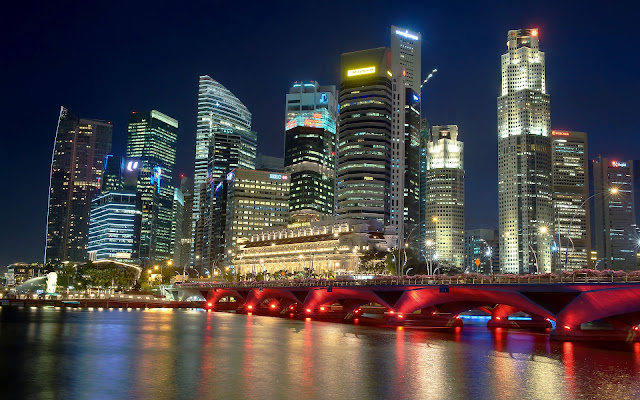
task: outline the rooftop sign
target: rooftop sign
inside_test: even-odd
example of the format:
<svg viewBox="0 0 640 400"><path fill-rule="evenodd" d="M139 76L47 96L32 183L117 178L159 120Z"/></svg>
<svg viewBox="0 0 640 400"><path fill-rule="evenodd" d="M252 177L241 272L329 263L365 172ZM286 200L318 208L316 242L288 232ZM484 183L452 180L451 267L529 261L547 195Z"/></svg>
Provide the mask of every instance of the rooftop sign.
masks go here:
<svg viewBox="0 0 640 400"><path fill-rule="evenodd" d="M348 77L355 76L369 74L375 73L376 71L376 67L374 66L370 66L372 67L367 67L358 69L348 70L347 75Z"/></svg>
<svg viewBox="0 0 640 400"><path fill-rule="evenodd" d="M408 32L410 31L407 30L403 31L401 30L397 30L394 32L398 35L414 40L419 40L419 37Z"/></svg>

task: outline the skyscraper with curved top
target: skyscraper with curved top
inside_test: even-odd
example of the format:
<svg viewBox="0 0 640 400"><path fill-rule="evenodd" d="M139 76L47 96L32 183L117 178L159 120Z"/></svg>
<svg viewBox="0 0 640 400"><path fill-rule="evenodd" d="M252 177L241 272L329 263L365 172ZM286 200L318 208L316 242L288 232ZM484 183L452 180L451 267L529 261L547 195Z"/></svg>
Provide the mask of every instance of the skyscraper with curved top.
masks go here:
<svg viewBox="0 0 640 400"><path fill-rule="evenodd" d="M193 216L194 238L194 265L206 265L211 256L208 249L212 238L212 212L216 186L225 179L227 173L236 168L255 169L257 134L251 131L251 114L245 105L232 93L218 82L207 75L199 77L198 107L195 158Z"/></svg>

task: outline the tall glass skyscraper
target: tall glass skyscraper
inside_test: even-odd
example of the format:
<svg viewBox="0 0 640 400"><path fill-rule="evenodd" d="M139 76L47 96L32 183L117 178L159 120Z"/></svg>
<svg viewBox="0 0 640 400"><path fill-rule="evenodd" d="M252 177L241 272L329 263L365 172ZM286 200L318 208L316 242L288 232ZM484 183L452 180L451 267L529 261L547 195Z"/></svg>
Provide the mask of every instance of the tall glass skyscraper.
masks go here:
<svg viewBox="0 0 640 400"><path fill-rule="evenodd" d="M112 135L112 125L108 122L97 120L79 118L71 114L66 108L61 107L52 157L47 220L47 238L45 258L46 262L81 261L86 260L91 200L101 188L105 157L111 151Z"/></svg>
<svg viewBox="0 0 640 400"><path fill-rule="evenodd" d="M501 273L542 273L551 271L551 245L553 237L553 223L550 126L550 98L546 92L545 71L545 54L538 49L539 33L537 29L509 30L507 40L507 52L501 57L502 79L501 95L497 98L498 132L498 167L500 259Z"/></svg>
<svg viewBox="0 0 640 400"><path fill-rule="evenodd" d="M632 270L636 269L636 257L638 241L638 235L636 230L633 161L618 161L600 157L593 161L594 188L595 224L596 245L599 269L617 269ZM616 193L611 192L612 188L616 188Z"/></svg>
<svg viewBox="0 0 640 400"><path fill-rule="evenodd" d="M426 240L433 246L428 251L429 255L442 262L446 261L460 269L464 269L465 255L464 243L465 213L464 182L465 175L463 160L463 143L458 140L458 127L454 125L432 126L429 142L427 146L427 165L425 211Z"/></svg>
<svg viewBox="0 0 640 400"><path fill-rule="evenodd" d="M410 88L419 95L421 86L421 33L414 32L395 26L391 26L391 43L392 61L393 65L397 65L406 72L404 83L405 86Z"/></svg>
<svg viewBox="0 0 640 400"><path fill-rule="evenodd" d="M560 242L551 248L555 250L556 268L571 270L587 268L590 262L589 256L591 249L590 220L589 193L587 134L583 132L553 130L552 135L552 153L553 201L556 224L556 233L555 238Z"/></svg>
<svg viewBox="0 0 640 400"><path fill-rule="evenodd" d="M392 89L391 52L387 47L373 49L341 54L341 82L339 98L340 110L337 180L337 214L342 218L375 219L387 225L390 221L392 133ZM392 149L397 150L397 142Z"/></svg>
<svg viewBox="0 0 640 400"><path fill-rule="evenodd" d="M131 112L128 130L127 157L136 158L140 162L137 190L141 197L142 209L140 256L141 262L145 265L150 265L163 260L169 260L173 252L171 235L172 229L174 188L171 183L173 170L175 165L178 125L178 121L156 110L145 112Z"/></svg>
<svg viewBox="0 0 640 400"><path fill-rule="evenodd" d="M319 86L317 82L295 82L286 97L285 146L285 170L291 177L290 210L292 220L299 221L320 220L335 214L335 176L337 107L335 93L335 86Z"/></svg>
<svg viewBox="0 0 640 400"><path fill-rule="evenodd" d="M209 76L203 75L199 81L198 107L195 159L193 218L194 236L194 265L200 267L204 265L211 266L215 251L212 245L213 241L215 189L231 170L236 168L255 169L257 134L251 131L251 114L241 101L227 89Z"/></svg>

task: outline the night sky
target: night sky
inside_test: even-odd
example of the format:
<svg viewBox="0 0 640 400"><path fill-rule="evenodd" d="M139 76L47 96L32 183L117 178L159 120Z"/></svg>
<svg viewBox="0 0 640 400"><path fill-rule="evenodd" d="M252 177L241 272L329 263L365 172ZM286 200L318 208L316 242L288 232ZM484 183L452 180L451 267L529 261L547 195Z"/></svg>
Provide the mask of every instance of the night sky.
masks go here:
<svg viewBox="0 0 640 400"><path fill-rule="evenodd" d="M253 129L258 132L260 153L282 157L285 95L294 80L317 80L321 84L339 84L340 53L390 45L391 24L422 33L422 68L424 77L435 67L439 71L423 90L424 109L431 124L458 124L465 147L467 229L497 226L497 148L496 103L500 85L500 56L505 50L508 29L539 28L541 50L546 53L547 91L551 97L552 128L589 132L589 157L606 156L622 159L637 159L640 140L639 103L638 2L576 2L558 6L559 2L406 2L381 1L343 2L322 1L272 2L224 2L184 1L126 2L126 6L115 6L113 2L29 2L15 1L4 5L0 16L2 135L0 266L19 261L42 261L44 251L50 159L60 105L64 105L77 116L111 121L114 125L113 154L124 154L129 112L156 109L180 120L177 173L193 174L198 76L208 74L234 93L253 112Z"/></svg>

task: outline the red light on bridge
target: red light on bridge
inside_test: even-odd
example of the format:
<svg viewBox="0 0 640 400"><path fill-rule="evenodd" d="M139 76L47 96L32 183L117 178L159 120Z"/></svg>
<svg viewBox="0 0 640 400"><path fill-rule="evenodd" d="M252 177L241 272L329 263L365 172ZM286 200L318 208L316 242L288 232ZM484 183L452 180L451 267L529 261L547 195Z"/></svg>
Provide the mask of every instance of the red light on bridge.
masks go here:
<svg viewBox="0 0 640 400"><path fill-rule="evenodd" d="M289 309L292 310L294 309L294 306L290 306Z"/></svg>
<svg viewBox="0 0 640 400"><path fill-rule="evenodd" d="M639 331L640 329L638 326L634 326L633 329L635 331Z"/></svg>
<svg viewBox="0 0 640 400"><path fill-rule="evenodd" d="M496 317L496 320L501 320L501 317Z"/></svg>
<svg viewBox="0 0 640 400"><path fill-rule="evenodd" d="M306 309L307 314L308 313L311 313L311 309Z"/></svg>
<svg viewBox="0 0 640 400"><path fill-rule="evenodd" d="M432 313L433 316L437 315L437 313L438 312L434 311Z"/></svg>
<svg viewBox="0 0 640 400"><path fill-rule="evenodd" d="M208 307L212 307L213 304L210 302L208 303L207 304Z"/></svg>
<svg viewBox="0 0 640 400"><path fill-rule="evenodd" d="M401 319L405 317L401 314L398 314L398 318L400 318Z"/></svg>
<svg viewBox="0 0 640 400"><path fill-rule="evenodd" d="M252 314L252 312L248 312L248 315L251 316Z"/></svg>
<svg viewBox="0 0 640 400"><path fill-rule="evenodd" d="M320 311L325 311L325 307L320 307Z"/></svg>
<svg viewBox="0 0 640 400"><path fill-rule="evenodd" d="M564 329L569 330L571 330L571 327L568 325L564 325Z"/></svg>
<svg viewBox="0 0 640 400"><path fill-rule="evenodd" d="M394 314L394 311L392 310L389 311L390 314Z"/></svg>
<svg viewBox="0 0 640 400"><path fill-rule="evenodd" d="M276 305L275 304L271 304L271 308L274 309L276 308Z"/></svg>
<svg viewBox="0 0 640 400"><path fill-rule="evenodd" d="M248 309L252 309L254 307L252 305L248 305L247 307Z"/></svg>
<svg viewBox="0 0 640 400"><path fill-rule="evenodd" d="M455 318L455 319L460 320L460 316L456 315Z"/></svg>

